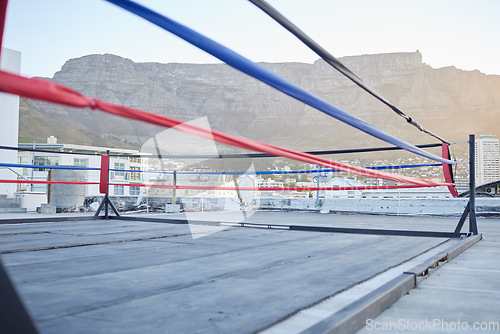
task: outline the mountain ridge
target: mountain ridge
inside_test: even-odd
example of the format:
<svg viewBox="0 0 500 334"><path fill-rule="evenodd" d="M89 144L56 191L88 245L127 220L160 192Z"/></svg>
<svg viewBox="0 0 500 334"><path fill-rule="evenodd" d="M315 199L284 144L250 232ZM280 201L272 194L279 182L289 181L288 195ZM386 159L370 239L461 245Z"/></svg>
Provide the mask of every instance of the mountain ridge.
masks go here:
<svg viewBox="0 0 500 334"><path fill-rule="evenodd" d="M223 64L139 63L114 55L101 55L90 55L68 60L50 80L67 86L83 94L110 102L149 111L186 121L206 116L212 128L229 133L299 150L329 149L387 145L289 97ZM480 72L459 70L452 66L436 69L422 62L422 55L419 51L343 57L339 59L370 86L425 127L452 142L466 140L469 133L498 135L500 108L500 76L487 75ZM123 119L88 109L79 110L22 98L20 137L44 140L47 133L53 132L61 141L78 140L78 144L100 145L138 149L147 139L164 129L160 127ZM409 125L384 105L337 72L321 59L312 64L300 63L260 63L265 67L344 110L388 132L412 143L419 144L437 141ZM34 130L29 120L44 118L44 127ZM56 125L51 129L50 122Z"/></svg>

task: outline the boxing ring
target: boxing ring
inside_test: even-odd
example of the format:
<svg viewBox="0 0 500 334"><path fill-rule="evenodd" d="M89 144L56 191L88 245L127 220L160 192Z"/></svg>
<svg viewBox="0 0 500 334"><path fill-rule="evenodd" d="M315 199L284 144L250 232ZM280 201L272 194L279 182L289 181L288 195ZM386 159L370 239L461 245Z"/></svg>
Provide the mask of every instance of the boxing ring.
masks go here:
<svg viewBox="0 0 500 334"><path fill-rule="evenodd" d="M319 224L261 221L256 216L247 217L245 206L246 196L252 192L276 191L318 192L322 191L447 187L454 197L459 196L454 186L452 167L457 163L451 159L449 148L452 144L426 129L419 123L370 88L358 77L264 1L250 0L321 56L328 63L360 87L389 107L408 123L441 142L435 144L412 145L358 118L195 31L130 0L108 0L110 2L176 35L236 69L329 116L387 143L389 147L302 152L209 129L180 120L128 107L118 105L87 96L54 82L31 77L31 79L0 70L0 92L76 108L89 108L96 111L164 127L172 128L203 139L258 153L215 155L191 155L171 156L179 159L247 159L281 157L321 167L319 169L277 172L277 171L252 171L251 175L341 172L395 183L391 185L353 187L256 187L241 181L234 183L234 186L206 186L150 183L127 184L112 182L110 173L148 173L148 171L110 168L110 154L100 154L100 168L0 163L2 168L52 169L84 170L99 173L97 181L33 180L19 178L17 180L0 180L5 183L98 186L102 200L95 214L75 217L13 218L0 221L0 227L5 227L4 233L9 239L24 233L36 235L55 233L50 226L71 231L71 226L63 223L73 222L79 226L75 229L84 234L95 235L96 242L76 240L61 244L61 241L38 247L18 247L18 240L1 251L14 259L16 254L137 243L132 247L144 256L136 258L162 268L157 271L172 275L172 280L184 288L203 284L187 276L184 283L173 277L185 271L197 275L180 264L184 260L178 252L174 257L179 259L173 271L161 271L168 266L164 263L155 262L154 256L134 247L139 244L153 246L155 240L167 241L159 247L161 251L151 251L157 256L176 250L191 252L186 245L192 245L186 238L195 234L185 230L186 225L213 226L222 228L217 241L222 244L224 234L233 237L227 244L237 250L235 255L244 256L245 252L238 244L238 230L247 238L240 242L249 244L253 252L263 259L268 253L271 259L266 265L274 268L266 274L280 276L287 273L278 269L280 245L269 246L264 252L249 240L259 240L259 243L268 243L266 237L304 244L282 248L287 261L325 280L339 273L329 267L327 260L318 254L328 254L328 257L340 252L342 243L350 252L366 243L391 260L381 260L383 267L366 260L373 250L364 247L362 261L368 270L351 268L355 272L351 277L348 270L341 274L350 279L335 285L337 290L333 292L321 285L308 294L297 294L297 302L283 312L270 312L269 316L264 315L256 328L251 323L252 319L240 317L240 314L228 316L233 324L223 328L228 331L235 330L234 321L249 326L250 331L260 330L323 298L337 293L388 268L405 263L449 242L454 246L432 256L425 266L405 272L404 279L398 278L405 287L414 288L417 285L417 277L425 276L480 239L475 212L475 178L470 178L470 198L458 223L449 231L415 230L410 223L405 228L375 228L366 223L364 226L333 226L323 221ZM131 186L140 188L175 190L236 191L245 219L242 221L143 215L141 217L121 214L110 198L109 186ZM328 159L324 155L403 150L434 161L432 164L362 167ZM67 316L125 301L128 298L146 298L148 302L164 301L165 295L155 299L154 295L176 287L156 282L152 291L140 290L128 296L120 290L108 299L105 291L95 296L102 304L95 306L81 302L86 305L68 312L53 307L55 313L46 313L41 305L36 309L37 318L50 324L57 311ZM8 328L21 329L26 332L38 332L2 266L0 283L7 293L0 310L9 310L11 316L2 317ZM444 182L406 176L385 171L409 168L442 166ZM253 286L254 289L247 293L240 292L243 290L227 288L240 298L248 298L256 303L249 306L254 312L260 307L257 305L269 302L271 305L278 306L272 301L251 296L265 285ZM210 175L210 174L244 176L249 174L248 171L213 171L214 172L172 171L172 170L155 171L175 177L181 174ZM293 296L294 292L305 288L296 282L304 281L307 287L314 286L314 281L292 270L293 279L282 284L291 287L286 291ZM107 237L90 229L121 228L132 235L121 238ZM312 257L319 259L315 263L306 264L294 253L294 247L298 247L302 253L313 247ZM388 238L395 248L404 249L407 244L415 249L401 251L401 255L382 248L382 238ZM474 135L469 136L469 175L474 175ZM246 267L238 263L232 263L250 277L252 270L263 270L257 260ZM235 277L241 274L237 271L219 272L214 277L230 277L234 284L246 284ZM219 269L228 259L219 254L211 254L219 259L211 265ZM132 264L135 277L142 282L148 275ZM44 229L41 224L34 224L29 227L33 232L22 232L18 227L32 223L49 223ZM276 287L270 276L258 277L257 281ZM203 267L206 281L214 280L211 267ZM3 1L0 13L3 32L7 1ZM56 287L45 281L38 288L53 292ZM424 148L442 147L441 156L431 153ZM384 292L397 300L403 290L396 293L390 289ZM1 146L0 149L43 152L43 150L32 150ZM216 291L222 293L225 282L217 281ZM243 314L245 311L230 303L223 312L229 312L232 306ZM192 290L209 299L208 290ZM59 258L61 266L70 266L67 258ZM26 296L35 296L37 292L26 287ZM345 234L357 235L353 241L345 241ZM68 289L78 288L70 276ZM194 267L203 266L202 262L190 259ZM148 154L148 158L168 158L168 156ZM85 283L98 292L98 283ZM182 302L169 311L173 317L177 307L182 308ZM83 268L79 275L92 275ZM191 298L191 294L178 297L183 300ZM469 217L468 231L462 232ZM62 295L58 295L62 304L67 302ZM135 228L142 232L133 237ZM310 238L321 240L319 246ZM141 307L141 302L127 307ZM187 328L174 327L174 330L181 331ZM73 289L68 294L76 298ZM119 280L110 274L110 280ZM104 276L99 278L101 283L105 282ZM322 271L314 268L328 267ZM171 240L183 240L178 244ZM278 296L267 290L276 299ZM49 297L42 292L39 296ZM47 275L41 271L37 275ZM106 316L116 317L116 313Z"/></svg>
<svg viewBox="0 0 500 334"><path fill-rule="evenodd" d="M38 180L2 180L7 183L53 185L98 185L103 198L97 211L94 215L87 218L92 219L130 219L125 216L121 215L111 200L109 194L109 187L118 185L147 188L157 188L171 190L184 190L213 191L221 190L225 191L250 192L258 191L262 192L293 191L305 192L384 189L418 188L422 185L396 185L374 186L332 187L264 187L220 186L178 185L174 184L134 183L126 184L113 182L109 177L110 172L129 173L148 173L148 171L134 170L125 170L113 168L109 168L109 155L105 154L101 156L101 168L69 166L32 165L24 164L10 164L0 163L0 167L35 169L89 170L99 173L99 180L95 182L86 182L55 180L42 181ZM292 229L337 232L399 235L461 237L467 234L461 232L466 216L465 213L453 232L408 231L370 229L357 230L353 229L326 229L322 227L286 226L278 226L268 225L267 228L287 228ZM149 173L176 175L245 175L246 171L219 171L205 172L183 171L154 171ZM338 169L319 169L292 171L253 171L251 175L288 174L316 174L320 172L339 172ZM423 164L417 165L382 166L368 167L367 169L376 171L390 169L396 170L400 169L426 167L434 167L441 166L441 164ZM219 159L228 159L254 157L270 157L269 155L255 154L220 155ZM242 227L261 227L257 224L254 224L250 221L235 224ZM189 220L179 221L161 217L164 222L189 224ZM181 158L206 158L211 156L196 156L188 155ZM30 149L26 149L31 151L48 153L52 151ZM334 154L338 152L328 151L327 154ZM342 154L350 150L341 150ZM160 218L149 218L158 221ZM471 227L469 233L473 232L473 227ZM60 220L73 218L64 217ZM316 154L326 152L312 152ZM444 171L449 170L446 165ZM17 220L10 220L11 224ZM35 217L30 221L36 221ZM125 154L120 157L127 157Z"/></svg>

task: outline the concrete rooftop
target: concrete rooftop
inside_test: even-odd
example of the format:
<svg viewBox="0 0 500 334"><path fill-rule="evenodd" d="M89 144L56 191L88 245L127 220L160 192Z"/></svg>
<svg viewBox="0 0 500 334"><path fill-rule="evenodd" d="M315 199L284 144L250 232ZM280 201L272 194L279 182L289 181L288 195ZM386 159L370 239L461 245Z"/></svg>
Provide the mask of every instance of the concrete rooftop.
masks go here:
<svg viewBox="0 0 500 334"><path fill-rule="evenodd" d="M0 225L0 252L2 260L41 333L251 333L255 332L280 333L300 332L329 317L342 307L351 303L422 261L461 242L457 239L393 236L361 235L229 227L215 233L207 227L148 222L140 220L147 215L138 215L134 221L109 220L30 223ZM460 310L472 318L480 314L482 319L500 322L500 285L493 283L500 281L500 251L498 247L500 219L479 218L479 231L485 233L485 239L440 269L377 318L387 320L403 317L414 319L437 315L445 319ZM252 222L283 224L452 231L457 223L458 217L412 217L271 212L258 212L247 219ZM220 221L234 221L238 218L231 212L189 213L189 219ZM184 217L180 215L158 215L152 217ZM0 219L24 217L3 215Z"/></svg>

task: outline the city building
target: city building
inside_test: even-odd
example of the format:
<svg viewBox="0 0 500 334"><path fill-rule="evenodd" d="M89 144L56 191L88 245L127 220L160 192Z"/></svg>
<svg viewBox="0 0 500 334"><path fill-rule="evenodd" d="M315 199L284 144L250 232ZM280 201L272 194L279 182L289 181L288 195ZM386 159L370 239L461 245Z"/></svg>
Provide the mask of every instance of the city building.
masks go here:
<svg viewBox="0 0 500 334"><path fill-rule="evenodd" d="M207 189L176 189L175 196L179 197L184 196L218 196L216 197L236 196L235 190L218 190L209 188L226 187L234 187L234 183L231 181L231 177L227 175L216 173L216 170L208 168L199 168L191 171L184 171L176 173L174 182L174 176L173 172L158 172L150 171L145 178L149 184L160 186L163 185L173 185L174 183L179 186L189 186L210 187ZM175 195L172 189L157 187L153 186L148 188L148 197L171 197Z"/></svg>
<svg viewBox="0 0 500 334"><path fill-rule="evenodd" d="M436 188L431 188L387 189L350 190L329 190L325 191L324 198L372 198L376 199L391 198L407 199L412 198L451 198L453 197L446 187L438 187ZM321 185L327 187L335 187L339 188L346 187L359 187L367 185L359 181L337 177Z"/></svg>
<svg viewBox="0 0 500 334"><path fill-rule="evenodd" d="M267 178L265 179L259 176L259 177L256 178L257 187L262 188L282 188L284 187L284 183L283 182L274 180L275 179Z"/></svg>
<svg viewBox="0 0 500 334"><path fill-rule="evenodd" d="M330 179L327 183L320 184L320 186L336 188L353 187L364 186L366 185L359 181L351 179L348 179L337 177ZM359 190L327 190L323 192L325 198L361 198L363 193Z"/></svg>
<svg viewBox="0 0 500 334"><path fill-rule="evenodd" d="M475 146L475 151L476 167L475 169L476 185L480 185L493 182L500 180L500 160L499 139L496 139L491 136L483 135L478 139L476 139Z"/></svg>
<svg viewBox="0 0 500 334"><path fill-rule="evenodd" d="M161 170L162 164L155 159L137 156L141 153L137 150L121 149L91 146L58 143L56 138L51 136L46 143L19 143L18 148L23 149L36 149L51 152L18 151L18 163L25 165L48 166L64 166L100 168L101 156L109 151L110 157L109 169L110 167L109 182L114 184L109 187L109 196L138 196L147 195L153 197L168 197L173 196L173 190L154 186L155 185L171 185L175 184L180 186L225 187L235 186L230 176L216 173L216 169L200 168L176 173L174 182L173 170ZM234 190L196 189L176 189L176 196L230 196L235 194ZM48 168L39 167L35 168L18 168L17 172L19 179L47 181L50 177ZM26 192L47 193L47 184L22 184L17 187L19 192ZM84 182L99 182L100 170L85 170ZM99 185L85 185L85 197L100 196ZM146 187L134 186L134 184L150 184L154 187Z"/></svg>
<svg viewBox="0 0 500 334"><path fill-rule="evenodd" d="M92 146L57 143L57 139L52 136L47 139L47 143L19 143L18 148L23 149L31 149L40 150L45 152L18 151L17 163L25 165L35 165L40 167L32 168L19 168L15 171L17 179L44 181L48 180L61 181L77 181L73 179L56 179L61 176L60 170L45 168L41 166L63 166L96 168L96 170L85 170L79 171L80 180L86 182L99 182L100 178L101 155L110 152L110 177L109 182L118 184L109 187L109 196L140 196L144 194L144 187L134 186L132 185L144 183L144 177L140 170L147 169L149 159L137 157L129 157L129 155L138 155L140 151L134 150L109 148ZM25 198L29 202L34 202L28 198L36 196L38 204L47 203L48 186L44 184L18 184L16 192L21 199ZM100 196L99 185L84 185L85 197Z"/></svg>

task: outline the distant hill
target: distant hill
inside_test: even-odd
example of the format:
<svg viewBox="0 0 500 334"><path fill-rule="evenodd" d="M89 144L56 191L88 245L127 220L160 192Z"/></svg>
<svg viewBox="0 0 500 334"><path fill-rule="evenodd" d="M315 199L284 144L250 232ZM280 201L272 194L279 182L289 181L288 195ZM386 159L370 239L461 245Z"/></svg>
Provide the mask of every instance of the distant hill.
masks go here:
<svg viewBox="0 0 500 334"><path fill-rule="evenodd" d="M223 64L137 63L114 54L85 56L67 61L51 80L70 87L86 95L114 103L141 109L184 120L207 116L212 128L234 134L300 150L332 149L386 145L245 75ZM340 60L369 85L427 128L452 141L466 141L469 133L500 135L500 76L484 74L478 71L466 71L450 67L435 69L422 62L422 56L418 51L411 53L396 53L345 57ZM62 142L132 148L139 148L148 138L164 129L158 127L116 117L98 111L73 109L22 98L20 117L20 139L44 141L47 136L54 135ZM421 133L387 107L334 70L321 59L312 64L298 63L263 63L264 66L339 107L399 137L416 144L433 143L437 140Z"/></svg>

